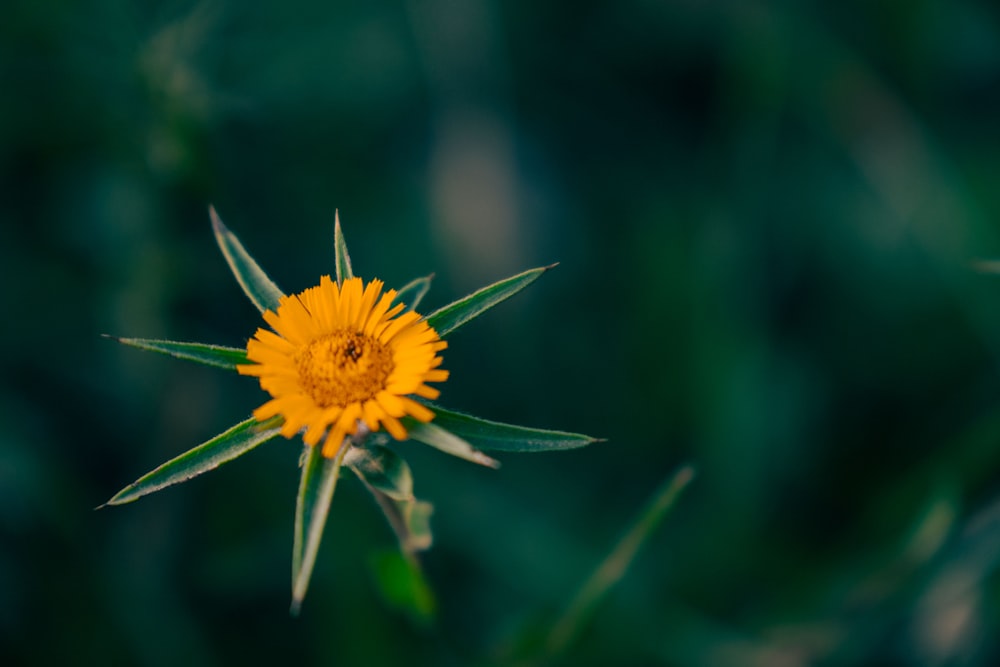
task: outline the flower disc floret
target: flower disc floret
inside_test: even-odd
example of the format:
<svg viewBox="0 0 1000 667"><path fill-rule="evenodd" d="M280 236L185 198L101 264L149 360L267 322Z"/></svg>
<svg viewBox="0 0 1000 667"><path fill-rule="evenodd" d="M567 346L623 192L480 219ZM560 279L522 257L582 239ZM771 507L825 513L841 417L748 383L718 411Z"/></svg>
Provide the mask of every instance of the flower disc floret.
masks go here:
<svg viewBox="0 0 1000 667"><path fill-rule="evenodd" d="M247 357L253 364L237 366L241 374L255 376L272 398L253 412L258 421L279 415L283 417L282 435L289 438L304 429L303 440L312 447L323 441L323 456L335 457L348 435L356 434L361 425L373 432L383 428L398 440L408 435L400 419L409 416L425 423L433 418L433 412L410 396L436 399L440 392L426 383L446 381L448 372L439 368L442 358L437 354L448 345L416 312L403 312L404 304L393 305L396 290L383 290L383 281L373 280L364 287L361 278L351 278L339 285L328 276L321 277L320 284L295 295L282 297L276 311L265 311L264 318L273 331L259 329L247 345Z"/></svg>

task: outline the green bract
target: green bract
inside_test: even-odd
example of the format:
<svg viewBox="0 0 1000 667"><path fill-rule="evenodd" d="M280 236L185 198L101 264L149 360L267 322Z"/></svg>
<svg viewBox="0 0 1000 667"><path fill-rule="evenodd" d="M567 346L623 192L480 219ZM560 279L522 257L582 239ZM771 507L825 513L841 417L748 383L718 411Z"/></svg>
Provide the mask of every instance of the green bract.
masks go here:
<svg viewBox="0 0 1000 667"><path fill-rule="evenodd" d="M385 435L357 432L334 458L323 458L320 447L304 446L301 461L301 477L296 506L292 567L292 613L297 613L307 591L340 469L346 466L374 496L398 537L402 560L380 558L378 568L407 583L392 590L391 597L413 600L422 615L434 606L420 574L416 553L430 547L432 540L429 523L432 506L413 496L413 478L409 466L397 452L384 445ZM475 463L495 468L500 464L480 450L523 452L551 451L583 446L598 441L588 436L498 423L452 411L424 401L435 413L434 421L426 424L410 418L405 420L409 438ZM199 475L241 455L278 436L283 422L281 416L261 421L251 418L149 472L113 496L104 506L129 503L145 495ZM437 310L424 319L442 338L528 286L552 266L532 269L493 284ZM218 245L245 294L261 312L277 309L283 293L251 257L235 235L225 227L213 208L209 211ZM246 349L196 343L130 338L115 338L123 344L233 371L248 360ZM354 276L349 255L338 217L334 229L335 266L338 283ZM415 309L430 287L431 275L410 282L399 290L395 302L406 304L406 310Z"/></svg>

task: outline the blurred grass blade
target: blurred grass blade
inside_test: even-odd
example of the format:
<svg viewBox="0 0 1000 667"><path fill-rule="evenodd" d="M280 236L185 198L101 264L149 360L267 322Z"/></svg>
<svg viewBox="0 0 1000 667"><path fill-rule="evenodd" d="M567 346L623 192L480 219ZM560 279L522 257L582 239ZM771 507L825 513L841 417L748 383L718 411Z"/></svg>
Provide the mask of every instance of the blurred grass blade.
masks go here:
<svg viewBox="0 0 1000 667"><path fill-rule="evenodd" d="M222 222L214 208L210 207L210 215L216 240L226 260L240 285L248 297L261 312L268 310L276 310L283 294L247 252L238 239Z"/></svg>
<svg viewBox="0 0 1000 667"><path fill-rule="evenodd" d="M233 427L212 439L165 463L139 479L122 490L101 507L108 505L119 505L131 502L143 496L171 485L186 481L240 456L279 434L281 418L273 418L261 423L252 418Z"/></svg>
<svg viewBox="0 0 1000 667"><path fill-rule="evenodd" d="M443 409L439 405L427 403L435 414L434 424L464 439L474 447L485 450L520 452L536 452L568 449L580 447L605 440L580 434L530 428L490 421L454 411Z"/></svg>
<svg viewBox="0 0 1000 667"><path fill-rule="evenodd" d="M479 451L462 438L434 423L421 423L411 418L402 420L407 430L410 438L431 446L451 455L485 466L499 469L500 463Z"/></svg>
<svg viewBox="0 0 1000 667"><path fill-rule="evenodd" d="M335 254L335 266L338 285L342 284L343 281L354 277L350 259L339 218L339 210L335 212L335 228L334 232Z"/></svg>
<svg viewBox="0 0 1000 667"><path fill-rule="evenodd" d="M293 553L292 601L290 610L293 615L298 615L309 585L343 458L350 447L343 446L335 459L328 459L322 456L322 448L305 446L295 519Z"/></svg>
<svg viewBox="0 0 1000 667"><path fill-rule="evenodd" d="M433 274L427 276L415 279L397 291L397 295L393 301L392 305L394 306L399 303L405 304L406 306L403 312L408 312L416 309L429 290Z"/></svg>
<svg viewBox="0 0 1000 667"><path fill-rule="evenodd" d="M174 341L106 336L120 343L137 348L156 352L210 366L231 370L235 370L237 365L249 363L244 349L197 343L178 342Z"/></svg>
<svg viewBox="0 0 1000 667"><path fill-rule="evenodd" d="M405 460L390 448L380 445L352 446L344 459L344 463L360 478L369 485L395 501L413 501L413 482L411 470Z"/></svg>
<svg viewBox="0 0 1000 667"><path fill-rule="evenodd" d="M648 539L694 476L694 468L686 464L664 482L655 493L649 503L628 531L619 541L611 552L587 580L561 616L554 624L545 641L545 652L550 657L558 655L569 645L582 629L609 590L623 578L640 548Z"/></svg>
<svg viewBox="0 0 1000 667"><path fill-rule="evenodd" d="M548 270L557 266L553 265L532 269L485 287L472 294L439 309L426 318L428 323L442 337L509 298L529 285Z"/></svg>
<svg viewBox="0 0 1000 667"><path fill-rule="evenodd" d="M427 626L433 622L436 610L436 601L432 590L425 577L416 559L396 551L383 551L374 555L369 562L380 594L387 605L405 613L418 625Z"/></svg>

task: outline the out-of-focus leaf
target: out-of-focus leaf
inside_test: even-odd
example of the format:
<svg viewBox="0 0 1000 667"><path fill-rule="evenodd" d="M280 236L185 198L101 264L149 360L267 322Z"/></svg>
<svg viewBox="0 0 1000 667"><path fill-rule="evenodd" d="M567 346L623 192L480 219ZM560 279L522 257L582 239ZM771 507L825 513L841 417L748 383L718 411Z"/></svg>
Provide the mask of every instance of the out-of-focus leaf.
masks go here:
<svg viewBox="0 0 1000 667"><path fill-rule="evenodd" d="M245 349L206 344L135 338L126 338L111 336L106 336L120 343L141 349L148 350L195 362L228 370L235 370L237 365L248 363Z"/></svg>
<svg viewBox="0 0 1000 667"><path fill-rule="evenodd" d="M409 438L422 442L454 456L482 465L493 468L498 468L501 464L476 449L464 439L434 423L422 423L411 418L403 419L404 426L408 429Z"/></svg>
<svg viewBox="0 0 1000 667"><path fill-rule="evenodd" d="M492 284L450 304L441 308L427 316L426 321L442 337L509 298L532 283L548 270L557 266L553 265L532 269Z"/></svg>
<svg viewBox="0 0 1000 667"><path fill-rule="evenodd" d="M240 285L248 297L261 312L277 309L283 293L265 273L248 253L235 235L224 225L213 207L210 207L210 215L216 240L226 260Z"/></svg>
<svg viewBox="0 0 1000 667"><path fill-rule="evenodd" d="M435 404L427 403L435 415L432 423L464 439L472 446L486 450L521 452L540 452L576 448L604 440L580 434L530 428L490 421L462 413L445 409Z"/></svg>
<svg viewBox="0 0 1000 667"><path fill-rule="evenodd" d="M339 210L335 214L335 228L334 232L335 254L335 266L338 285L349 279L354 277L351 262L339 219Z"/></svg>
<svg viewBox="0 0 1000 667"><path fill-rule="evenodd" d="M343 459L350 447L344 446L333 460L322 457L322 448L306 446L303 455L302 470L296 508L292 564L292 600L290 612L294 615L298 615L308 588Z"/></svg>
<svg viewBox="0 0 1000 667"><path fill-rule="evenodd" d="M345 456L344 463L369 485L396 501L413 501L413 482L411 470L405 460L390 448L379 445L353 446Z"/></svg>
<svg viewBox="0 0 1000 667"><path fill-rule="evenodd" d="M251 418L233 427L212 439L165 463L120 491L104 505L119 505L131 502L143 496L171 485L186 481L244 454L279 434L281 422L280 418L273 418L260 423Z"/></svg>
<svg viewBox="0 0 1000 667"><path fill-rule="evenodd" d="M408 531L405 543L402 545L404 551L412 552L425 550L430 548L433 540L430 525L430 518L433 512L433 505L428 502L416 500L417 501L407 503L403 509L403 518Z"/></svg>
<svg viewBox="0 0 1000 667"><path fill-rule="evenodd" d="M427 276L415 279L398 290L397 294L392 304L394 306L399 303L405 304L406 306L403 312L408 312L416 309L429 290L433 274Z"/></svg>
<svg viewBox="0 0 1000 667"><path fill-rule="evenodd" d="M428 625L433 621L436 609L436 602L433 592L415 558L409 557L404 553L386 550L374 554L370 562L373 574L381 595L389 606L405 613L415 622L421 625Z"/></svg>

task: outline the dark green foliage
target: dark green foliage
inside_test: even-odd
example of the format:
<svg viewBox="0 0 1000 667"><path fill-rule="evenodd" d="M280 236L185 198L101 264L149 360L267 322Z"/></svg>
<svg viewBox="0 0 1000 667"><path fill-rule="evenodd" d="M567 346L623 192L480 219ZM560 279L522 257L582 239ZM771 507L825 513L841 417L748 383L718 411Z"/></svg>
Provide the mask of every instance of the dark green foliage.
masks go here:
<svg viewBox="0 0 1000 667"><path fill-rule="evenodd" d="M668 474L690 460L700 474L561 660L565 665L993 665L1000 662L995 514L1000 470L1000 280L969 268L1000 256L1000 60L996 3L773 3L626 2L620 3L38 2L11 0L0 22L0 295L5 305L0 357L0 663L30 665L487 664L525 636L542 636ZM417 628L378 594L373 549L394 549L398 538L355 475L343 474L303 615L288 619L289 558L300 445L280 438L205 477L113 510L91 511L123 483L243 419L262 395L248 379L116 345L99 334L209 342L240 349L261 320L229 275L206 229L210 202L289 294L336 270L330 228L339 207L356 263L393 287L435 271L423 313L523 268L561 262L540 284L450 338L441 404L498 421L582 431L609 439L588 448L535 456L503 453L500 471L467 464L415 443L392 445L412 466L416 496L434 504L435 547L420 558L437 603L434 628Z"/></svg>

